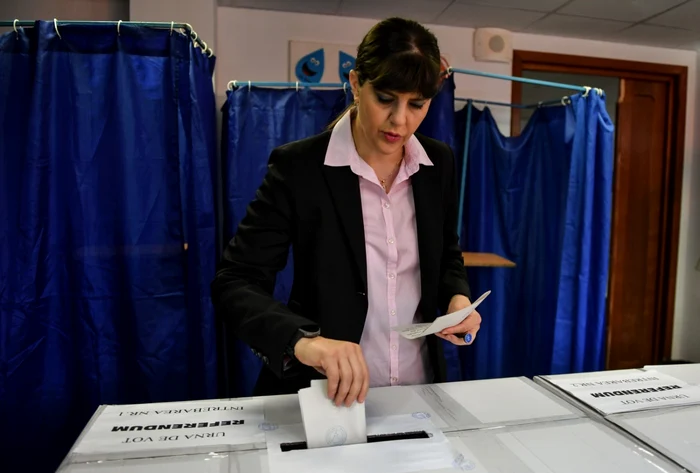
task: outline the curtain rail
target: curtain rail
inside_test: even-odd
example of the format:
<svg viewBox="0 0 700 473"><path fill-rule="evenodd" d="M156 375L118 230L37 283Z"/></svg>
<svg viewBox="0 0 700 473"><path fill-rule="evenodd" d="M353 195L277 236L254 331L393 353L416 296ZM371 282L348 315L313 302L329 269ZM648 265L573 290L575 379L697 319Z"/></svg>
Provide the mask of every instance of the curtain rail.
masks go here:
<svg viewBox="0 0 700 473"><path fill-rule="evenodd" d="M238 81L235 80L228 82L227 89L231 90L235 87L251 87L255 86L260 87L282 87L311 88L341 88L346 89L350 85L347 83L313 83L297 81L298 82L281 82L259 81Z"/></svg>
<svg viewBox="0 0 700 473"><path fill-rule="evenodd" d="M449 68L449 72L486 77L491 78L531 84L536 85L574 90L585 92L591 89L590 87L547 81L497 74L474 70L465 69Z"/></svg>
<svg viewBox="0 0 700 473"><path fill-rule="evenodd" d="M169 22L153 22L131 21L95 21L73 20L55 20L57 27L68 25L86 26L105 25L113 25L116 27L121 24L126 25L165 29L181 29L185 30L189 37L201 47L205 51L210 51L213 56L213 50L208 47L206 43L198 37L196 32L189 23ZM31 27L35 26L36 21L32 20L0 20L0 27Z"/></svg>
<svg viewBox="0 0 700 473"><path fill-rule="evenodd" d="M534 104L520 104L500 102L494 101L482 100L463 98L455 98L454 101L464 102L468 102L470 101L475 104L492 105L509 107L513 108L526 109L536 108L544 106L559 105L565 105L571 102L568 96L565 96L561 98L563 99L541 102Z"/></svg>

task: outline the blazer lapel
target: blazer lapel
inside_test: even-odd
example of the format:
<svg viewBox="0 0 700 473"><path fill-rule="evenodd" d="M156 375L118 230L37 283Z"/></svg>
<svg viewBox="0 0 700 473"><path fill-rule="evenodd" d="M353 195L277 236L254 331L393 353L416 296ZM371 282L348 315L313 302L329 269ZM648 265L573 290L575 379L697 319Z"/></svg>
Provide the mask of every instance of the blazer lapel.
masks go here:
<svg viewBox="0 0 700 473"><path fill-rule="evenodd" d="M345 231L346 241L352 252L355 259L359 277L365 294L367 293L367 270L364 229L361 197L358 176L352 172L349 166L335 167L323 166L328 186L340 220Z"/></svg>
<svg viewBox="0 0 700 473"><path fill-rule="evenodd" d="M421 284L424 289L432 286L431 282L439 276L439 264L440 260L439 247L436 243L442 240L441 197L441 190L439 186L440 180L435 167L421 165L419 170L411 178L415 209L421 278ZM431 320L434 318L435 314L423 314Z"/></svg>

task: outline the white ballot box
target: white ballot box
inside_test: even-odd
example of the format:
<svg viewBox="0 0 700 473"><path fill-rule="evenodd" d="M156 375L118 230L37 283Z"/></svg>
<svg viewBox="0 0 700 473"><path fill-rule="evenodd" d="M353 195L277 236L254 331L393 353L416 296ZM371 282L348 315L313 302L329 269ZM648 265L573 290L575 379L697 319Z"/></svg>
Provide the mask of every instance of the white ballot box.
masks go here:
<svg viewBox="0 0 700 473"><path fill-rule="evenodd" d="M475 473L616 473L624 472L645 473L679 473L683 470L673 463L636 444L633 440L598 422L586 418L442 434L439 429L426 425L430 420L407 419L401 416L378 422L369 422L367 434L380 436L385 432L399 429L416 430L432 435L425 438L395 439L368 444L331 447L307 450L294 447L303 436L303 431L292 426L282 427L270 436L267 448L256 451L150 459L136 459L67 466L63 473L176 473L194 471L208 473L376 473L449 473L457 471L469 471Z"/></svg>
<svg viewBox="0 0 700 473"><path fill-rule="evenodd" d="M462 470L474 473L625 473L667 473L683 471L678 465L652 452L629 437L619 433L602 422L591 419L576 419L572 420L514 426L503 428L460 432L447 434L454 448L460 451L461 457L457 464L461 464Z"/></svg>
<svg viewBox="0 0 700 473"><path fill-rule="evenodd" d="M654 449L681 465L689 471L695 472L700 471L700 405L664 408L654 410L612 415L606 419L638 438Z"/></svg>
<svg viewBox="0 0 700 473"><path fill-rule="evenodd" d="M584 417L584 413L561 398L524 377L520 377L412 386L374 388L369 391L365 406L367 419L371 419L402 415L410 415L420 418L430 418L434 425L445 432L467 429L497 427L525 423L567 419ZM271 425L297 424L302 422L298 398L294 395L264 398L265 422Z"/></svg>
<svg viewBox="0 0 700 473"><path fill-rule="evenodd" d="M700 385L700 363L689 363L687 364L657 365L648 365L643 368L646 371L654 371L668 375L683 381L691 385Z"/></svg>
<svg viewBox="0 0 700 473"><path fill-rule="evenodd" d="M62 468L91 468L103 461L101 468L116 467L114 461L135 461L134 465L148 465L152 469L161 464L167 464L167 457L191 455L191 460L196 462L199 454L215 453L228 455L234 452L268 448L270 440L292 429L304 431L298 395L253 398L195 401L136 405L100 406L63 462ZM404 423L426 421L442 435L448 432L560 420L583 418L584 413L527 378L506 378L500 379L371 389L365 404L368 434L374 429L401 425L391 422L402 418ZM215 464L229 464L225 457L204 457L208 468ZM401 445L405 447L412 441L421 439L404 438ZM440 452L439 446L430 444L431 451ZM435 442L438 436L433 435L430 440ZM406 432L387 432L391 434L402 434Z"/></svg>
<svg viewBox="0 0 700 473"><path fill-rule="evenodd" d="M690 384L680 379L657 371L636 369L632 370L618 370L535 377L535 381L595 415L606 416L621 413L700 404L700 386Z"/></svg>

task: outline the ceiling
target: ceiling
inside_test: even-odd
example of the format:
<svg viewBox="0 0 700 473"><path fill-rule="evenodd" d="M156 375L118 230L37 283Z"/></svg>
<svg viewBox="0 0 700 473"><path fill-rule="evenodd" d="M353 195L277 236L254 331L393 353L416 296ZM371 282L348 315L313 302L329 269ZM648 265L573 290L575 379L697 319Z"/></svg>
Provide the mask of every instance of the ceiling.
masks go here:
<svg viewBox="0 0 700 473"><path fill-rule="evenodd" d="M518 32L592 39L682 49L700 50L700 0L218 0L220 6L224 6L378 19L395 16L412 18L423 23L465 27L496 27Z"/></svg>

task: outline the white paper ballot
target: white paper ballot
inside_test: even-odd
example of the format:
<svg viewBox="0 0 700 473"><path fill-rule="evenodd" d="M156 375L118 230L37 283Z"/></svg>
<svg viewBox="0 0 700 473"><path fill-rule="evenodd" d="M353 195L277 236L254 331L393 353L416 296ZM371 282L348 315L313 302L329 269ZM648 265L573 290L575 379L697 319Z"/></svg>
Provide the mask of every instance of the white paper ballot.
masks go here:
<svg viewBox="0 0 700 473"><path fill-rule="evenodd" d="M397 332L406 339L415 339L442 331L447 328L457 325L467 318L492 291L487 291L482 295L473 303L469 306L460 310L437 318L431 323L422 323L396 327L393 330Z"/></svg>
<svg viewBox="0 0 700 473"><path fill-rule="evenodd" d="M299 391L299 400L304 428L307 441L307 448L314 448L367 443L365 408L365 404L356 402L351 407L341 406L336 406L327 394L327 380L313 380L310 387Z"/></svg>

